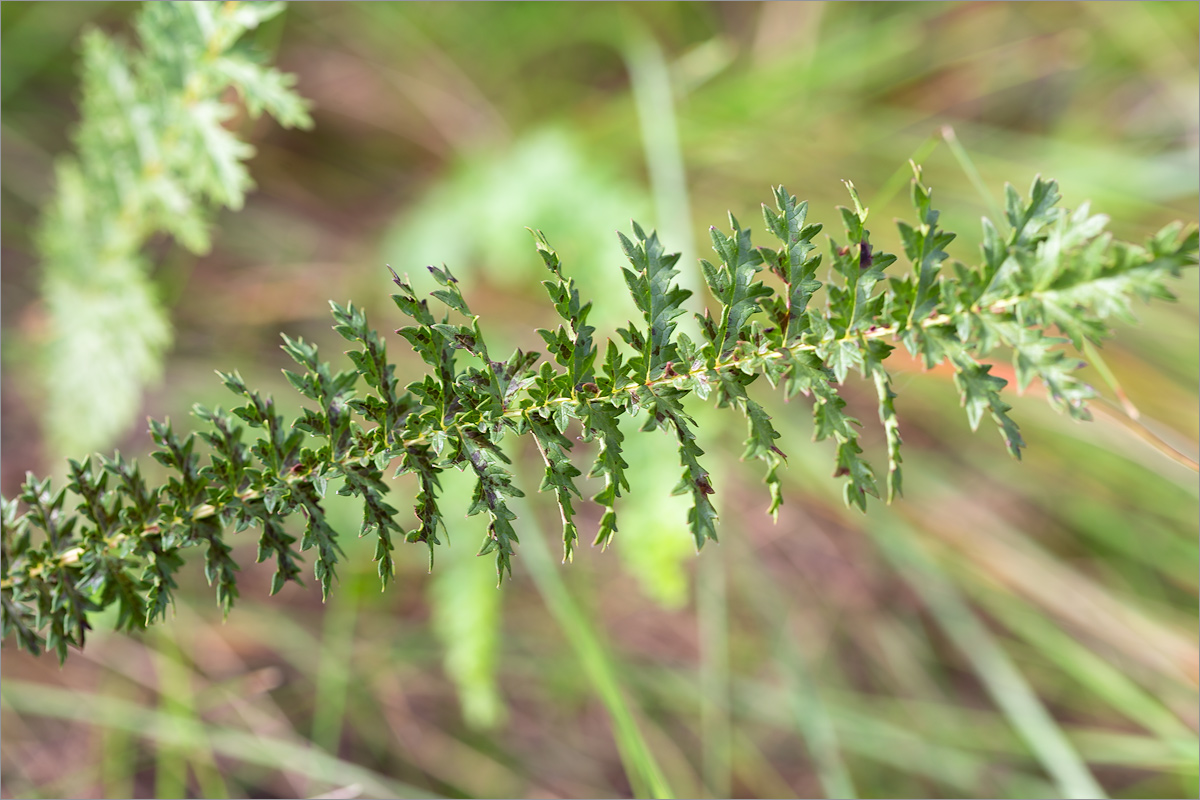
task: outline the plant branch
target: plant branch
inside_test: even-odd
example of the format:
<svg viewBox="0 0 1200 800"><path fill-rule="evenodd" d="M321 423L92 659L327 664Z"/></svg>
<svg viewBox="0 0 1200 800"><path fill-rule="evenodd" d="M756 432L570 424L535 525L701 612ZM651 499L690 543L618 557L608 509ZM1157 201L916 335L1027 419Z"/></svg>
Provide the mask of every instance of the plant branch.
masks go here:
<svg viewBox="0 0 1200 800"><path fill-rule="evenodd" d="M940 229L929 191L915 165L912 196L918 224L898 223L909 270L885 274L899 259L870 245L866 210L848 182L853 207L840 209L846 244L828 243L832 279L824 286L815 279L822 257L812 240L822 227L806 223L808 207L779 187L762 217L777 246L753 248L750 233L730 215L731 234L709 231L720 264L700 263L718 312L698 315L699 341L675 329L690 293L675 284L677 257L635 223L632 238L619 237L630 264L623 274L643 319L617 331L626 348L609 339L601 362L578 290L540 231L534 242L551 275L544 283L562 325L539 332L556 364L521 350L497 361L451 270L431 267L441 318L393 271L396 306L414 323L398 330L430 370L401 390L382 338L359 308L331 303L338 333L360 348L347 352L354 369L335 371L310 343L285 337L283 348L301 367L286 378L312 404L290 424L236 373L220 376L244 404L228 412L197 407L210 457L202 467L194 433L180 438L168 424L151 421L155 459L167 468L167 481L148 485L136 463L120 456L73 462L65 490L30 476L17 499L3 500L1 588L3 631L28 650L82 648L91 613L117 603L119 627L138 629L166 614L185 547L205 546L206 574L226 612L237 598L237 569L224 531L261 527L257 558L277 560L272 592L300 576L300 555L281 521L298 510L306 521L298 551L315 551L314 573L327 596L342 551L322 505L329 481L364 503L361 533L377 537L375 559L384 585L394 573L392 534L428 545L431 560L444 524L438 502L439 474L452 467L472 476L476 487L468 514L486 513L490 523L480 554L494 554L498 578L510 573L519 540L509 499L521 497L502 445L507 435L532 435L546 467L540 490L552 492L561 513L565 561L579 536L574 519L580 469L572 461L568 426L577 419L584 440L600 443L590 475L604 477L604 489L592 498L605 509L594 543L606 545L617 531L616 501L628 487L620 418L638 417L644 431L662 430L678 443L680 478L674 492L692 497L689 522L697 549L718 534L712 482L685 401L693 396L739 410L748 423L744 457L763 460L773 513L784 499L778 471L786 458L769 415L746 391L761 376L789 398L800 393L812 399L815 440L832 439L845 503L863 509L880 491L840 389L852 369L874 382L888 447L887 501L901 494L902 435L886 359L899 346L930 368L948 363L973 429L986 412L995 422L1012 457L1026 446L1001 394L1008 381L992 373L992 350L1008 350L1019 389L1038 379L1053 407L1083 421L1095 392L1074 375L1082 362L1067 353L1109 336L1108 317L1130 315L1132 298L1171 299L1166 281L1196 263L1197 232L1170 225L1141 245L1110 241L1102 217L1059 209L1056 183L1036 178L1027 200L1007 188L1003 238L996 224L985 219L981 264L951 263L945 249L955 235ZM383 470L417 475L416 528L406 532L397 521ZM765 269L783 284L778 292L757 279ZM65 508L68 490L82 500L73 513ZM811 303L823 287L825 303Z"/></svg>

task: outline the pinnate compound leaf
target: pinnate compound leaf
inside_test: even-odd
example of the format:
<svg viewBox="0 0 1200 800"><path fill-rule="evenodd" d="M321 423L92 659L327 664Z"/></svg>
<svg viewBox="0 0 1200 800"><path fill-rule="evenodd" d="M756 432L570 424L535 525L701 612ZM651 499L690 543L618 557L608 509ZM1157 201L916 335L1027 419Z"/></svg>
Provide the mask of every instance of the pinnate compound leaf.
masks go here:
<svg viewBox="0 0 1200 800"><path fill-rule="evenodd" d="M815 276L822 259L812 240L821 229L821 225L806 225L808 206L807 201L799 203L783 186L774 189L777 212L764 204L762 209L767 229L783 245L777 250L759 248L766 266L786 284L783 297L773 298L765 308L775 324L778 344L790 343L802 333L807 319L806 311L809 300L822 285Z"/></svg>
<svg viewBox="0 0 1200 800"><path fill-rule="evenodd" d="M577 528L574 522L574 510L572 496L581 496L572 479L583 474L570 461L571 442L551 423L535 414L529 418L535 440L546 466L545 474L539 491L553 490L563 521L564 563L572 560L574 545L577 538Z"/></svg>
<svg viewBox="0 0 1200 800"><path fill-rule="evenodd" d="M680 257L679 253L667 254L655 231L648 236L635 221L633 227L636 243L618 232L622 248L634 269L624 268L623 273L634 300L649 328L649 335L641 338L641 354L633 369L646 382L659 367L677 360L676 349L671 340L676 324L674 320L685 312L682 302L692 295L690 291L678 287L673 280L678 273L675 267Z"/></svg>
<svg viewBox="0 0 1200 800"><path fill-rule="evenodd" d="M603 508L603 515L593 544L607 547L617 530L615 507L615 499L621 495L622 489L629 491L630 487L624 472L629 466L622 456L622 445L624 435L619 426L620 409L607 404L595 402L587 404L583 413L584 441L599 441L599 451L588 477L603 476L605 483L604 488L591 499Z"/></svg>
<svg viewBox="0 0 1200 800"><path fill-rule="evenodd" d="M745 331L750 317L762 310L760 303L773 295L773 291L754 277L762 269L763 255L752 247L750 231L740 227L735 217L730 213L731 236L724 234L714 227L709 230L714 249L721 260L717 267L702 259L701 264L710 289L722 307L715 337L709 341L714 345L714 360L732 348Z"/></svg>

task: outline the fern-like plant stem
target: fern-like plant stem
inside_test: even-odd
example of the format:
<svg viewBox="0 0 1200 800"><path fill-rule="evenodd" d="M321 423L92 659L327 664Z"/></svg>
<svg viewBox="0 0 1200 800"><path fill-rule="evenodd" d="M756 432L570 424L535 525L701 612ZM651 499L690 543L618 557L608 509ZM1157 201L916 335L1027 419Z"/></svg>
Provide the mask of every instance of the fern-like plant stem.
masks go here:
<svg viewBox="0 0 1200 800"><path fill-rule="evenodd" d="M839 388L852 370L873 381L888 447L887 500L902 492L901 426L886 358L900 345L928 368L949 363L972 429L986 413L996 422L1009 453L1018 458L1025 443L1000 393L1008 381L991 374L990 351L1007 347L1020 388L1038 378L1054 407L1078 419L1090 419L1086 401L1096 393L1073 374L1082 363L1063 348L1102 341L1111 316L1130 316L1132 297L1170 299L1166 280L1196 262L1197 233L1172 224L1140 246L1112 241L1099 216L1059 209L1056 184L1037 178L1026 201L1008 187L1004 234L985 219L981 264L946 263L953 235L940 229L929 191L916 167L911 194L919 222L897 224L911 270L895 276L884 272L899 259L871 245L866 209L849 183L852 208L840 209L847 244L831 241L824 307L817 307L819 255L805 205L780 187L762 217L778 247L752 247L750 231L730 215L730 233L709 231L720 263L700 262L716 307L698 316L699 342L675 329L690 293L675 284L677 256L637 225L620 241L630 264L622 273L643 319L617 331L626 348L608 340L601 362L585 304L542 233L535 232L535 245L551 275L544 285L563 324L539 332L556 364L519 349L502 362L489 351L483 331L449 268L428 268L440 287L431 295L447 309L438 317L394 271L395 304L414 323L397 331L430 369L402 391L382 338L359 308L331 303L338 333L359 347L348 353L354 369L335 372L310 343L285 337L283 348L302 368L286 377L310 403L291 425L237 374L222 374L223 382L245 403L230 413L197 407L211 459L202 467L195 434L181 439L168 424L151 422L158 460L171 477L149 487L136 464L119 456L71 463L70 491L81 499L74 514L65 509L66 493L30 476L18 499L2 502L3 626L26 649L82 647L90 613L116 603L120 627L138 628L166 614L183 548L204 545L206 573L226 611L237 598L236 565L224 531L261 527L257 560L277 561L272 590L300 577L299 554L281 519L298 510L306 521L298 549L315 551L314 573L327 595L342 551L322 505L328 482L363 501L362 535L376 536L375 559L385 586L394 571L392 534L427 545L431 558L445 524L438 506L439 474L452 467L472 476L475 486L468 514L486 514L488 532L479 553L494 555L499 578L510 572L520 535L509 501L521 497L502 445L507 436L532 435L546 468L540 489L552 492L561 512L564 558L569 560L577 538L575 499L580 497L568 428L576 420L584 440L600 445L589 476L604 478L604 488L592 498L604 508L595 542L606 545L617 531L616 501L628 487L620 418L639 417L642 431L662 430L678 443L680 478L674 493L690 496L689 526L697 548L717 536L713 485L685 401L692 395L740 410L749 425L744 457L763 460L773 513L784 499L778 472L786 457L769 415L747 390L761 375L787 399L800 393L812 399L815 440L832 439L846 504L865 510L868 495L879 496L874 469L862 456L857 420L848 415ZM384 469L417 476L416 528L406 532L389 504ZM756 279L765 269L783 284L779 292ZM260 435L249 445L234 415Z"/></svg>

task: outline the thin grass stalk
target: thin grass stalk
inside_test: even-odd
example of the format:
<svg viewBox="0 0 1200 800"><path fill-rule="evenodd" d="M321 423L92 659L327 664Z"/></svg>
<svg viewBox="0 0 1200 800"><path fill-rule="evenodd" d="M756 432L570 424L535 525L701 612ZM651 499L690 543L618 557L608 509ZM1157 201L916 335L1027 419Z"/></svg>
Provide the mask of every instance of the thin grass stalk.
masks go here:
<svg viewBox="0 0 1200 800"><path fill-rule="evenodd" d="M183 719L118 698L77 692L24 681L6 680L0 694L5 702L17 712L49 718L71 720L130 732L151 742L164 744L183 750L210 744L215 753L244 763L299 774L335 787L358 783L365 793L382 797L427 798L435 795L429 790L397 781L317 749L306 743L266 737L240 730Z"/></svg>
<svg viewBox="0 0 1200 800"><path fill-rule="evenodd" d="M787 628L786 619L780 624L781 609L788 608L787 599L768 581L748 577L766 574L761 565L747 562L745 569L739 570L744 595L750 602L774 642L775 661L784 678L787 689L787 702L796 727L805 743L822 787L827 797L849 798L858 797L854 782L842 756L838 733L820 691L821 682L813 672L798 644Z"/></svg>
<svg viewBox="0 0 1200 800"><path fill-rule="evenodd" d="M993 700L1028 745L1032 753L1053 779L1058 790L1065 798L1101 798L1107 796L1079 754L1003 649L967 604L952 582L936 563L914 544L920 533L895 519L873 514L870 523L864 526L881 553L920 596L940 626L959 649Z"/></svg>
<svg viewBox="0 0 1200 800"><path fill-rule="evenodd" d="M327 752L334 753L338 752L344 721L358 617L358 603L357 588L349 580L342 592L326 606L320 646L320 659L316 677L311 735L312 741Z"/></svg>
<svg viewBox="0 0 1200 800"><path fill-rule="evenodd" d="M717 798L731 796L732 730L729 701L730 687L727 580L724 560L719 558L701 558L697 568L696 593L700 640L700 680L701 729L704 782L711 796Z"/></svg>
<svg viewBox="0 0 1200 800"><path fill-rule="evenodd" d="M1011 594L993 590L975 581L964 582L974 600L985 606L989 614L996 616L1010 631L1064 671L1075 683L1089 690L1111 707L1167 742L1185 742L1194 754L1199 743L1196 734L1170 710L1117 667L1050 622L1034 608L1014 599Z"/></svg>
<svg viewBox="0 0 1200 800"><path fill-rule="evenodd" d="M660 765L655 758L639 728L597 626L568 589L561 576L545 540L547 535L536 515L524 508L520 514L526 527L522 541L522 550L528 557L528 571L548 610L559 626L609 714L618 751L633 790L637 797L671 798L675 796ZM511 504L515 509L524 505L515 499Z"/></svg>

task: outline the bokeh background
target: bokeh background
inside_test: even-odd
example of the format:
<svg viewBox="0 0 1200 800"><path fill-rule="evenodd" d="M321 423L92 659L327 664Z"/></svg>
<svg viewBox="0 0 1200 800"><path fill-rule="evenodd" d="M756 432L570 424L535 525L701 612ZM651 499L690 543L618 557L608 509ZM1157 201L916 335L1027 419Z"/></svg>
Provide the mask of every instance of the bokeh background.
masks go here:
<svg viewBox="0 0 1200 800"><path fill-rule="evenodd" d="M348 553L329 603L310 585L267 598L270 573L255 564L252 534L237 546L243 598L224 622L193 558L170 622L137 639L98 629L63 668L4 644L0 786L4 796L621 796L648 791L639 776L655 768L677 796L1057 796L1097 783L1113 797L1197 795L1197 476L1145 440L1145 429L1194 459L1197 446L1198 325L1196 272L1175 283L1179 304L1138 305L1140 325L1122 323L1102 357L1142 416L1135 425L1110 401L1085 425L1054 415L1036 388L1010 400L1030 446L1022 463L1011 462L988 422L971 434L949 375L894 358L905 449L906 498L862 516L842 508L829 443L812 444L808 405L759 392L784 436L786 505L773 525L756 465L738 463L744 429L727 413L696 408L722 520L722 543L694 554L680 498L669 498L679 466L659 434L630 438L634 492L621 503L621 533L607 552L582 548L571 566L558 566L554 503L531 491L522 509L516 578L497 592L491 560L473 558L482 533L478 517L456 523L431 575L421 545L400 549L397 582L382 594L352 506L330 502ZM959 232L951 257L976 258L982 216L1010 181L1023 192L1037 173L1059 180L1067 207L1089 200L1121 238L1140 240L1171 220L1196 221L1199 175L1196 3L813 3L298 3L254 35L313 103L313 131L283 131L269 121L234 121L258 151L249 168L258 185L243 211L218 215L212 253L199 258L161 241L153 257L176 334L163 381L147 391L142 415L187 420L192 403L231 404L212 370L236 368L290 409L300 405L281 373L280 331L341 351L325 302L354 300L385 331L400 325L384 263L423 281L425 263L449 264L497 349L541 347L533 328L555 324L526 226L543 230L597 307L591 322L609 336L633 311L616 277L622 260L613 232L635 217L685 254L683 281L697 287L708 224L724 224L727 209L760 232L759 206L781 182L832 230L850 178L871 210L872 242L898 251L893 217L907 217L908 158L921 162L946 228ZM77 39L89 24L127 38L135 4L6 3L2 6L2 492L11 497L28 471L62 475L62 460L39 431L40 384L35 345L45 326L31 233L77 116ZM870 387L852 377L846 390L874 463L886 463ZM388 337L399 374L414 380L422 370L399 337ZM112 445L143 456L152 444L138 423ZM527 489L540 480L534 452L512 450ZM392 502L407 515L413 487L399 480ZM450 481L446 497L453 510L468 484ZM989 197L976 189L961 154L977 167ZM1092 366L1087 375L1111 401L1114 391ZM584 502L582 535L599 519Z"/></svg>

